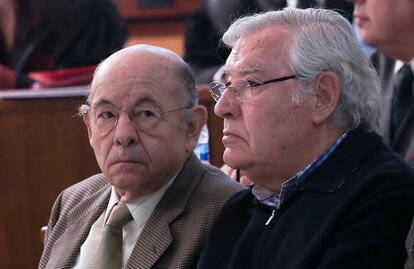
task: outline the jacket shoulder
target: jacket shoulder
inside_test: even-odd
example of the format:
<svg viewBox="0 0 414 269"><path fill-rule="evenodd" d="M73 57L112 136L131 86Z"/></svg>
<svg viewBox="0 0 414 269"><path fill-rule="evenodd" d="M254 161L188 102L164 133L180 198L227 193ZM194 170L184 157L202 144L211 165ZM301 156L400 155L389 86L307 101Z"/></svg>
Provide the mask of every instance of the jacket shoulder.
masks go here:
<svg viewBox="0 0 414 269"><path fill-rule="evenodd" d="M77 183L65 189L61 194L61 201L62 205L66 205L70 204L70 207L74 206L98 194L106 192L111 187L103 174L96 174Z"/></svg>
<svg viewBox="0 0 414 269"><path fill-rule="evenodd" d="M206 190L220 193L221 192L234 194L233 193L247 188L233 180L222 171L219 169L211 165L204 165L205 172L201 181L202 186L206 188Z"/></svg>

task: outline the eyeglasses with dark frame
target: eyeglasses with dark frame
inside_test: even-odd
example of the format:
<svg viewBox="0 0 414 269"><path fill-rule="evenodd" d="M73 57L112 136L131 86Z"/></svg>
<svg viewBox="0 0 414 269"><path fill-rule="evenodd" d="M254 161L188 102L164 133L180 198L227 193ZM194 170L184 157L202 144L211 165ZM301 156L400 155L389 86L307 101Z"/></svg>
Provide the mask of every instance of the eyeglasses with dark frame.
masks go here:
<svg viewBox="0 0 414 269"><path fill-rule="evenodd" d="M164 117L166 114L191 108L191 105L186 106L164 111L162 111L158 108L152 105L143 105L131 108L127 110L119 110L110 105L103 105L93 106L85 104L80 107L81 114L89 114L93 125L101 135L106 135L113 130L113 129L118 123L121 112L127 113L129 119L137 130L146 132L153 130Z"/></svg>
<svg viewBox="0 0 414 269"><path fill-rule="evenodd" d="M258 87L266 84L285 81L288 80L297 78L297 75L289 75L291 76L286 76L268 80L262 81L243 80L245 84L238 87L232 86L232 82L224 83L219 81L215 81L211 82L209 91L214 100L215 100L217 103L224 94L227 89L231 89L235 97L242 101L245 101L251 97L251 93L249 94L244 94L248 96L242 96L243 92L243 89L250 89Z"/></svg>

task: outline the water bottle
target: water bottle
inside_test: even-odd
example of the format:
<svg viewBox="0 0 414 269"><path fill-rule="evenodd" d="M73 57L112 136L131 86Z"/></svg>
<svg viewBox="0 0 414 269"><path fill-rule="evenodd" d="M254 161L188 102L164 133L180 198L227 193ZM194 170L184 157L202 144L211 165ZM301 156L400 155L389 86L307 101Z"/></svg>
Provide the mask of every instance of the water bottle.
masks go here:
<svg viewBox="0 0 414 269"><path fill-rule="evenodd" d="M194 150L194 152L196 155L200 160L203 163L209 164L209 136L207 124L205 124L202 129L200 135L199 139L196 146Z"/></svg>

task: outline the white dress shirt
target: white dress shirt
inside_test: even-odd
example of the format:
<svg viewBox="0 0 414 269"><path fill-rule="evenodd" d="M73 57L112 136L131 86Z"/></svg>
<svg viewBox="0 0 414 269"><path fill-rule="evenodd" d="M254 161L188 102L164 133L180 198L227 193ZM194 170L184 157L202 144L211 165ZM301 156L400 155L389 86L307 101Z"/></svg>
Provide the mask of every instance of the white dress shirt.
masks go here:
<svg viewBox="0 0 414 269"><path fill-rule="evenodd" d="M402 68L404 64L405 63L399 60L396 60L395 63L394 69L394 73L398 73L401 68ZM406 64L410 65L412 71L414 72L414 59L411 60L411 61Z"/></svg>
<svg viewBox="0 0 414 269"><path fill-rule="evenodd" d="M138 198L131 202L126 204L133 218L133 220L127 223L123 228L123 234L122 269L124 269L131 254L137 240L150 216L161 198L175 179L175 175L168 183L154 193ZM101 234L104 227L104 220L108 218L108 213L113 206L120 200L113 187L112 186L110 199L107 208L92 226L88 236L81 248L73 269L83 269L93 254L99 243Z"/></svg>

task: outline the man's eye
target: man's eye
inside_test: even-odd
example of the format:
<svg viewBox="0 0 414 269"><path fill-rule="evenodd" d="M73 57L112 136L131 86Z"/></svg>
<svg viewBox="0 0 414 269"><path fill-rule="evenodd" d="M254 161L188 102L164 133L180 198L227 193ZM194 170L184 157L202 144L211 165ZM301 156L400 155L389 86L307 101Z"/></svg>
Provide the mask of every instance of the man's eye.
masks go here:
<svg viewBox="0 0 414 269"><path fill-rule="evenodd" d="M247 79L249 80L246 80L248 87L257 87L261 85L260 83L252 80Z"/></svg>
<svg viewBox="0 0 414 269"><path fill-rule="evenodd" d="M99 113L98 116L100 118L107 119L111 119L115 117L115 113L114 113L111 111L103 111Z"/></svg>
<svg viewBox="0 0 414 269"><path fill-rule="evenodd" d="M150 118L157 117L157 113L153 110L144 109L146 110L142 110L136 111L134 112L135 118L147 119Z"/></svg>

